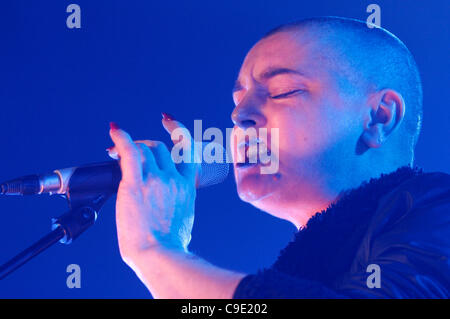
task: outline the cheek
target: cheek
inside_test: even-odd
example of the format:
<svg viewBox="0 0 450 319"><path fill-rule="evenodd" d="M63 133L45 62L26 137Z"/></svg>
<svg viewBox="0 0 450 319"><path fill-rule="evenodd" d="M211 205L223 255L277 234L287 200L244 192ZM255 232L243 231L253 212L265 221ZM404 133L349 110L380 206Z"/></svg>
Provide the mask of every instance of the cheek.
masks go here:
<svg viewBox="0 0 450 319"><path fill-rule="evenodd" d="M283 156L286 160L310 157L324 152L330 148L346 135L350 129L351 123L347 120L347 116L342 109L334 107L328 103L320 106L316 105L308 105L308 111L304 107L296 109L292 109L283 113L279 113L273 126L279 127L280 133L280 161L283 162Z"/></svg>
<svg viewBox="0 0 450 319"><path fill-rule="evenodd" d="M327 147L332 132L328 128L330 125L322 118L322 114L319 112L311 111L305 112L298 110L293 110L278 118L278 122L273 125L279 127L280 137L280 143L279 141L281 157L283 153L294 155L297 154L303 156L307 156L318 152Z"/></svg>

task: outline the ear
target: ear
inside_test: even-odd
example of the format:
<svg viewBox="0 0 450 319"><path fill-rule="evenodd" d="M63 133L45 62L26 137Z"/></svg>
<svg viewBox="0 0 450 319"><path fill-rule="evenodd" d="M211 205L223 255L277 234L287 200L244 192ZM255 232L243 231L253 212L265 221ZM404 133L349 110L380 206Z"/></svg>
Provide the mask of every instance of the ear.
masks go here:
<svg viewBox="0 0 450 319"><path fill-rule="evenodd" d="M392 133L401 123L405 115L405 104L401 94L391 89L384 89L373 94L369 100L370 110L361 138L368 148L377 148L381 147Z"/></svg>

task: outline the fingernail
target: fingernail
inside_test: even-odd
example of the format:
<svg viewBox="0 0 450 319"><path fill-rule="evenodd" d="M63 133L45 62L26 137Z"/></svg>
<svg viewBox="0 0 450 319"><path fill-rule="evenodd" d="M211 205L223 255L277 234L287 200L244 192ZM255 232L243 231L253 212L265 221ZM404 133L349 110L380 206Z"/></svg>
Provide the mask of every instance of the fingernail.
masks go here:
<svg viewBox="0 0 450 319"><path fill-rule="evenodd" d="M164 120L170 121L174 120L174 117L171 115L167 113L163 112L161 113Z"/></svg>
<svg viewBox="0 0 450 319"><path fill-rule="evenodd" d="M119 159L118 153L116 152L108 152L108 156L109 156L114 159L116 160Z"/></svg>
<svg viewBox="0 0 450 319"><path fill-rule="evenodd" d="M113 122L110 122L109 125L110 125L110 129L112 130L116 130L120 128L117 123Z"/></svg>

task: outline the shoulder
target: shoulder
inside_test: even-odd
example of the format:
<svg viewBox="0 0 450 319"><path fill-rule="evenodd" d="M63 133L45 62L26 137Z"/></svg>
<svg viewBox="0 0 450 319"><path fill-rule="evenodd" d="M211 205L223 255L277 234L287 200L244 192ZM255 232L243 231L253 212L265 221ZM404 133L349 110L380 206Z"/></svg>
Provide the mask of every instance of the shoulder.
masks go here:
<svg viewBox="0 0 450 319"><path fill-rule="evenodd" d="M420 173L402 183L380 199L375 218L381 214L385 222L392 220L397 220L407 216L411 217L422 214L429 215L423 217L431 217L431 213L425 213L437 207L448 207L450 203L450 175L442 172L435 172L431 173ZM442 214L442 218L449 218L450 212L446 214Z"/></svg>
<svg viewBox="0 0 450 319"><path fill-rule="evenodd" d="M368 230L362 241L352 267L352 273L365 273L367 266L371 264L379 265L384 277L383 282L385 288L380 291L387 296L406 297L443 297L448 298L450 289L450 175L443 173L421 173L410 178L388 193L380 200L376 211L369 224ZM360 286L365 283L360 280L355 282Z"/></svg>
<svg viewBox="0 0 450 319"><path fill-rule="evenodd" d="M407 180L381 198L375 213L370 223L367 235L369 241L382 237L385 240L378 240L383 245L413 245L421 243L430 247L435 246L439 251L448 253L450 250L450 175L442 172L434 172L432 173L421 173Z"/></svg>
<svg viewBox="0 0 450 319"><path fill-rule="evenodd" d="M424 202L431 201L429 200L449 199L450 183L450 175L446 173L440 172L433 172L429 173L421 173L406 181L393 190L392 193L399 192L408 192L414 200L413 204L418 205Z"/></svg>

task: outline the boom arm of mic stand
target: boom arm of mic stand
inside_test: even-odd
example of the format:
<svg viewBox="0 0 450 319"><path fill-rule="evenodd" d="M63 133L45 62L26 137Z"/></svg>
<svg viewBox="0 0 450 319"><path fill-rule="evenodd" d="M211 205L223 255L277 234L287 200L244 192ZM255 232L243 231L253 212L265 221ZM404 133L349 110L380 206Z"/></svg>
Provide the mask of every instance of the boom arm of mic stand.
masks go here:
<svg viewBox="0 0 450 319"><path fill-rule="evenodd" d="M0 266L0 280L4 278L24 264L54 244L58 241L65 244L69 244L94 223L97 217L97 213L111 194L85 194L81 193L71 194L69 192L68 197L70 210L56 219L52 219L52 231L32 245L20 253L4 264Z"/></svg>
<svg viewBox="0 0 450 319"><path fill-rule="evenodd" d="M64 230L60 226L54 230L29 247L1 266L0 267L0 280L4 278L8 275L33 258L55 243L64 238L65 234Z"/></svg>

